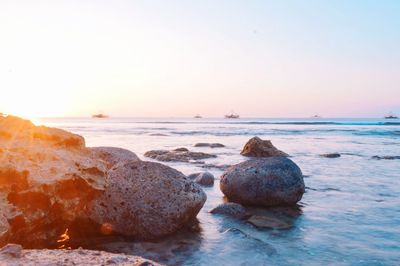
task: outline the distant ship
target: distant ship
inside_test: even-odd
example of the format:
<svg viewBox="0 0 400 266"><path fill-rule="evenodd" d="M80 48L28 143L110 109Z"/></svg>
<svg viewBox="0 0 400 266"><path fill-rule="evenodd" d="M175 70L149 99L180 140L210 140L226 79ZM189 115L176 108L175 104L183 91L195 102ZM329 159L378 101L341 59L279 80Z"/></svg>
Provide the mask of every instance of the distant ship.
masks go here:
<svg viewBox="0 0 400 266"><path fill-rule="evenodd" d="M392 113L391 113L387 115L383 118L388 119L396 119L400 118L398 117Z"/></svg>
<svg viewBox="0 0 400 266"><path fill-rule="evenodd" d="M231 112L231 114L225 115L225 118L230 119L237 119L241 117L239 115L234 113L235 112Z"/></svg>
<svg viewBox="0 0 400 266"><path fill-rule="evenodd" d="M109 116L104 114L103 114L99 113L101 114L96 114L92 115L92 118L109 118Z"/></svg>
<svg viewBox="0 0 400 266"><path fill-rule="evenodd" d="M198 114L193 117L198 119L202 118L202 116Z"/></svg>
<svg viewBox="0 0 400 266"><path fill-rule="evenodd" d="M321 116L320 116L316 114L317 115L312 116L312 118L321 118Z"/></svg>

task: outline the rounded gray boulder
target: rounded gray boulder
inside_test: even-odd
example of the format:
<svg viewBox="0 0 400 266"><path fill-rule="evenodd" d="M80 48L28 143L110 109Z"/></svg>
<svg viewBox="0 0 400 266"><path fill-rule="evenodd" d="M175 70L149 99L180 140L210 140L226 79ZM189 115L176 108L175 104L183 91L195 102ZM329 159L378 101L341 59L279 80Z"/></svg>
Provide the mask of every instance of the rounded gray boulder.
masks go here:
<svg viewBox="0 0 400 266"><path fill-rule="evenodd" d="M295 204L300 201L305 190L305 186L300 168L292 161L285 157L270 157L266 158L260 158L254 159L240 163L229 168L221 177L220 188L230 201L236 202L245 205L267 206L286 205L290 205Z"/></svg>
<svg viewBox="0 0 400 266"><path fill-rule="evenodd" d="M175 232L181 228L192 219L194 219L206 201L206 195L199 185L197 185L180 172L170 167L154 162L137 161L118 164L110 170L106 178L106 187L102 196L94 200L89 210L89 217L100 224L107 225L108 231L116 232L124 235L133 236L140 239L155 239Z"/></svg>

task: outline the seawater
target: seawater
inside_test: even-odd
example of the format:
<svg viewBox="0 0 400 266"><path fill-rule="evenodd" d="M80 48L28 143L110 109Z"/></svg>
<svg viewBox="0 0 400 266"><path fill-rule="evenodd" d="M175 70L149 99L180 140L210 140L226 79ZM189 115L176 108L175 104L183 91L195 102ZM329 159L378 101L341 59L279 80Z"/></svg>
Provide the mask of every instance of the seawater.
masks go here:
<svg viewBox="0 0 400 266"><path fill-rule="evenodd" d="M224 201L218 181L210 188L203 188L209 198L198 216L200 232L182 232L156 242L144 242L122 239L110 239L89 247L142 256L169 265L375 265L400 265L400 160L376 160L371 156L400 156L400 121L379 119L191 119L165 118L114 118L108 119L52 118L48 119L38 119L36 123L65 129L84 136L88 146L115 146L129 149L145 160L150 160L142 156L146 151L156 149L174 149L180 147L216 154L217 158L205 160L206 164L231 165L247 159L239 155L241 149L248 139L254 136L272 140L275 146L291 155L291 159L299 165L303 172L306 185L306 192L298 207L298 212L293 219L294 227L287 230L260 230L245 222L210 214L208 211ZM201 165L182 163L165 163L187 174L202 171ZM215 142L224 144L226 148L197 148L193 145L199 142ZM343 156L336 159L323 158L319 154L338 152ZM223 171L212 167L210 172L218 179Z"/></svg>

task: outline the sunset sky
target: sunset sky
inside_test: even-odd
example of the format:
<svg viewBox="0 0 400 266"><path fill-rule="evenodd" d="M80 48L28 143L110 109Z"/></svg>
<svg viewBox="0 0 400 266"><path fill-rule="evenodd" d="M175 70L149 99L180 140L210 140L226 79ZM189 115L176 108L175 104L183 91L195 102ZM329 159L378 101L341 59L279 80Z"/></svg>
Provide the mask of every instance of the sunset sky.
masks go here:
<svg viewBox="0 0 400 266"><path fill-rule="evenodd" d="M198 113L204 116L219 117L233 110L245 117L307 117L316 114L328 117L381 117L391 110L400 116L400 1L333 1L280 1L227 0L223 1L165 1L98 1L73 0L61 1L0 0L0 112L26 116L89 116L94 113L103 112L113 116L165 116L190 117Z"/></svg>

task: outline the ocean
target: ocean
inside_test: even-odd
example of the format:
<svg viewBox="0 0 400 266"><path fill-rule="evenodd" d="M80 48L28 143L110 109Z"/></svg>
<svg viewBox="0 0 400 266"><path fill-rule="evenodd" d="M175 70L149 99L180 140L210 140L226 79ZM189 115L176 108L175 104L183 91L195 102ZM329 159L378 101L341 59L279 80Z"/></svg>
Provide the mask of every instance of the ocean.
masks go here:
<svg viewBox="0 0 400 266"><path fill-rule="evenodd" d="M204 165L188 163L164 163L187 174L208 170L217 178L214 187L203 188L209 198L198 216L200 224L200 232L182 232L158 241L146 242L117 238L106 239L97 243L87 244L92 248L137 255L170 265L380 265L400 265L400 160L376 159L372 156L400 156L400 120L370 119L330 119L326 118L290 119L264 119L260 118L222 119L136 118L115 118L103 119L81 118L46 118L34 120L36 124L62 128L85 137L87 146L115 146L131 150L144 160L151 160L142 155L147 151L157 149L171 149L185 147L193 151L201 151L214 154L218 157L204 160L211 168L204 169ZM253 136L269 139L279 149L289 154L291 159L302 169L307 190L292 218L294 226L288 230L259 229L245 222L210 214L209 210L224 201L218 181L223 171L216 166L232 165L247 160L239 154L243 146ZM224 148L209 148L193 147L200 142L224 143ZM341 153L341 158L332 159L319 156L326 153Z"/></svg>

